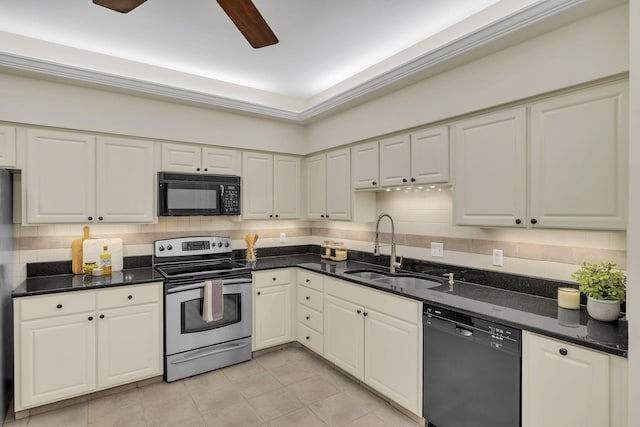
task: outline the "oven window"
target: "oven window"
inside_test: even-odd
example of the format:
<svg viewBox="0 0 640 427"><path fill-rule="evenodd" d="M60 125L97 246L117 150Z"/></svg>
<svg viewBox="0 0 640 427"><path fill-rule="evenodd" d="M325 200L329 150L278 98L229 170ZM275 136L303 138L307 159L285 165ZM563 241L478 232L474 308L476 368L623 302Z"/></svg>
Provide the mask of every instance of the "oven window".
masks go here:
<svg viewBox="0 0 640 427"><path fill-rule="evenodd" d="M224 312L222 320L217 321L207 322L203 320L202 314L203 298L199 298L183 302L181 305L181 334L204 331L224 327L241 321L241 294L224 294L223 300Z"/></svg>

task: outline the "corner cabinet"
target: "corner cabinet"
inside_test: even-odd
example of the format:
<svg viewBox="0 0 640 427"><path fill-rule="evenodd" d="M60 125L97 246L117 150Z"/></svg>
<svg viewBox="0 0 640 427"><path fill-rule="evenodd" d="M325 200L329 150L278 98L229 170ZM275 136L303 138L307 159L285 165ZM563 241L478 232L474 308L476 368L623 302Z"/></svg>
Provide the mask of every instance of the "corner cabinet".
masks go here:
<svg viewBox="0 0 640 427"><path fill-rule="evenodd" d="M301 161L299 157L250 152L243 152L242 159L242 168L244 172L242 178L242 218L247 219L298 219L301 215Z"/></svg>
<svg viewBox="0 0 640 427"><path fill-rule="evenodd" d="M522 427L552 426L577 427L626 427L626 390L626 385L618 382L621 377L626 377L626 360L525 331L523 336L522 371Z"/></svg>
<svg viewBox="0 0 640 427"><path fill-rule="evenodd" d="M35 129L28 129L27 134L27 149L26 176L23 185L24 198L26 202L26 224L89 222L150 222L154 221L155 167L154 143L147 141L121 138L97 137L87 134Z"/></svg>
<svg viewBox="0 0 640 427"><path fill-rule="evenodd" d="M157 376L162 374L163 347L162 336L162 282L142 285L125 286L97 291L74 291L41 296L14 298L15 411L19 411L119 385Z"/></svg>
<svg viewBox="0 0 640 427"><path fill-rule="evenodd" d="M16 128L12 126L8 126L0 125L0 167L17 167L17 147Z"/></svg>
<svg viewBox="0 0 640 427"><path fill-rule="evenodd" d="M184 144L179 144L163 143L162 148L161 171L168 171L190 173L218 174L227 175L240 175L241 165L241 159L240 152L236 150L213 147L203 147Z"/></svg>
<svg viewBox="0 0 640 427"><path fill-rule="evenodd" d="M291 276L296 274L294 269L278 269L257 272L253 273L254 290L253 303L253 351L258 350L293 341L295 340L295 319L294 315L295 297L295 283Z"/></svg>
<svg viewBox="0 0 640 427"><path fill-rule="evenodd" d="M628 126L627 83L610 83L557 96L523 106L468 119L455 124L455 184L454 201L455 223L460 225L609 230L625 230L627 222L628 140L627 130Z"/></svg>

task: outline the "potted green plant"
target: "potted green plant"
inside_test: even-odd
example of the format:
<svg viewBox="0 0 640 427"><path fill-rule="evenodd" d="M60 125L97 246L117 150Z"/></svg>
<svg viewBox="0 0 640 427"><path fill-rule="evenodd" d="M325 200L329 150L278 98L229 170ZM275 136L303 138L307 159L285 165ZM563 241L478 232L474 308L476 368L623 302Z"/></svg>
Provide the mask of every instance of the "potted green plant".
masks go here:
<svg viewBox="0 0 640 427"><path fill-rule="evenodd" d="M572 274L572 278L579 284L579 290L587 296L587 310L590 316L597 320L606 321L612 321L617 319L620 315L620 305L626 296L626 288L627 278L624 272L618 270L614 270L616 264L609 262L602 262L598 264L593 264L586 262L579 269Z"/></svg>

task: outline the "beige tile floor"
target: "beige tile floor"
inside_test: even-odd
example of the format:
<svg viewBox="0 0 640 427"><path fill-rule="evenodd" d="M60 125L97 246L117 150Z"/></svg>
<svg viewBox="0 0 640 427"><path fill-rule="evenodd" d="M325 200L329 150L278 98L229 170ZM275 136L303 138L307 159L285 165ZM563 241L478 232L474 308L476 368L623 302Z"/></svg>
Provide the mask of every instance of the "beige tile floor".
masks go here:
<svg viewBox="0 0 640 427"><path fill-rule="evenodd" d="M158 383L125 391L19 420L13 420L10 413L3 427L141 427L177 426L182 427L250 427L254 426L285 427L345 426L352 427L415 427L420 425L397 410L392 406L304 349L296 347L289 347L260 355L251 361L171 383Z"/></svg>

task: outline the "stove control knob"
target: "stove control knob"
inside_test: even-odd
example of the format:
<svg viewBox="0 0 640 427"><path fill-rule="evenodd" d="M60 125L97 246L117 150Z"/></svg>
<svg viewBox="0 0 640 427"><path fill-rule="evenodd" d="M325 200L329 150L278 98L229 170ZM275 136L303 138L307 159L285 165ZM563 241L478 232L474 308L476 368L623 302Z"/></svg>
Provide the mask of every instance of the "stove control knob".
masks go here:
<svg viewBox="0 0 640 427"><path fill-rule="evenodd" d="M167 247L167 251L168 249L169 251L173 249L173 246L172 245L168 245Z"/></svg>
<svg viewBox="0 0 640 427"><path fill-rule="evenodd" d="M225 242L224 246L227 247L231 246L230 245L230 243L229 242Z"/></svg>
<svg viewBox="0 0 640 427"><path fill-rule="evenodd" d="M222 242L218 242L218 247L222 247L223 245L223 243Z"/></svg>
<svg viewBox="0 0 640 427"><path fill-rule="evenodd" d="M164 251L165 247L164 249L164 246L159 246L158 250L161 252Z"/></svg>

